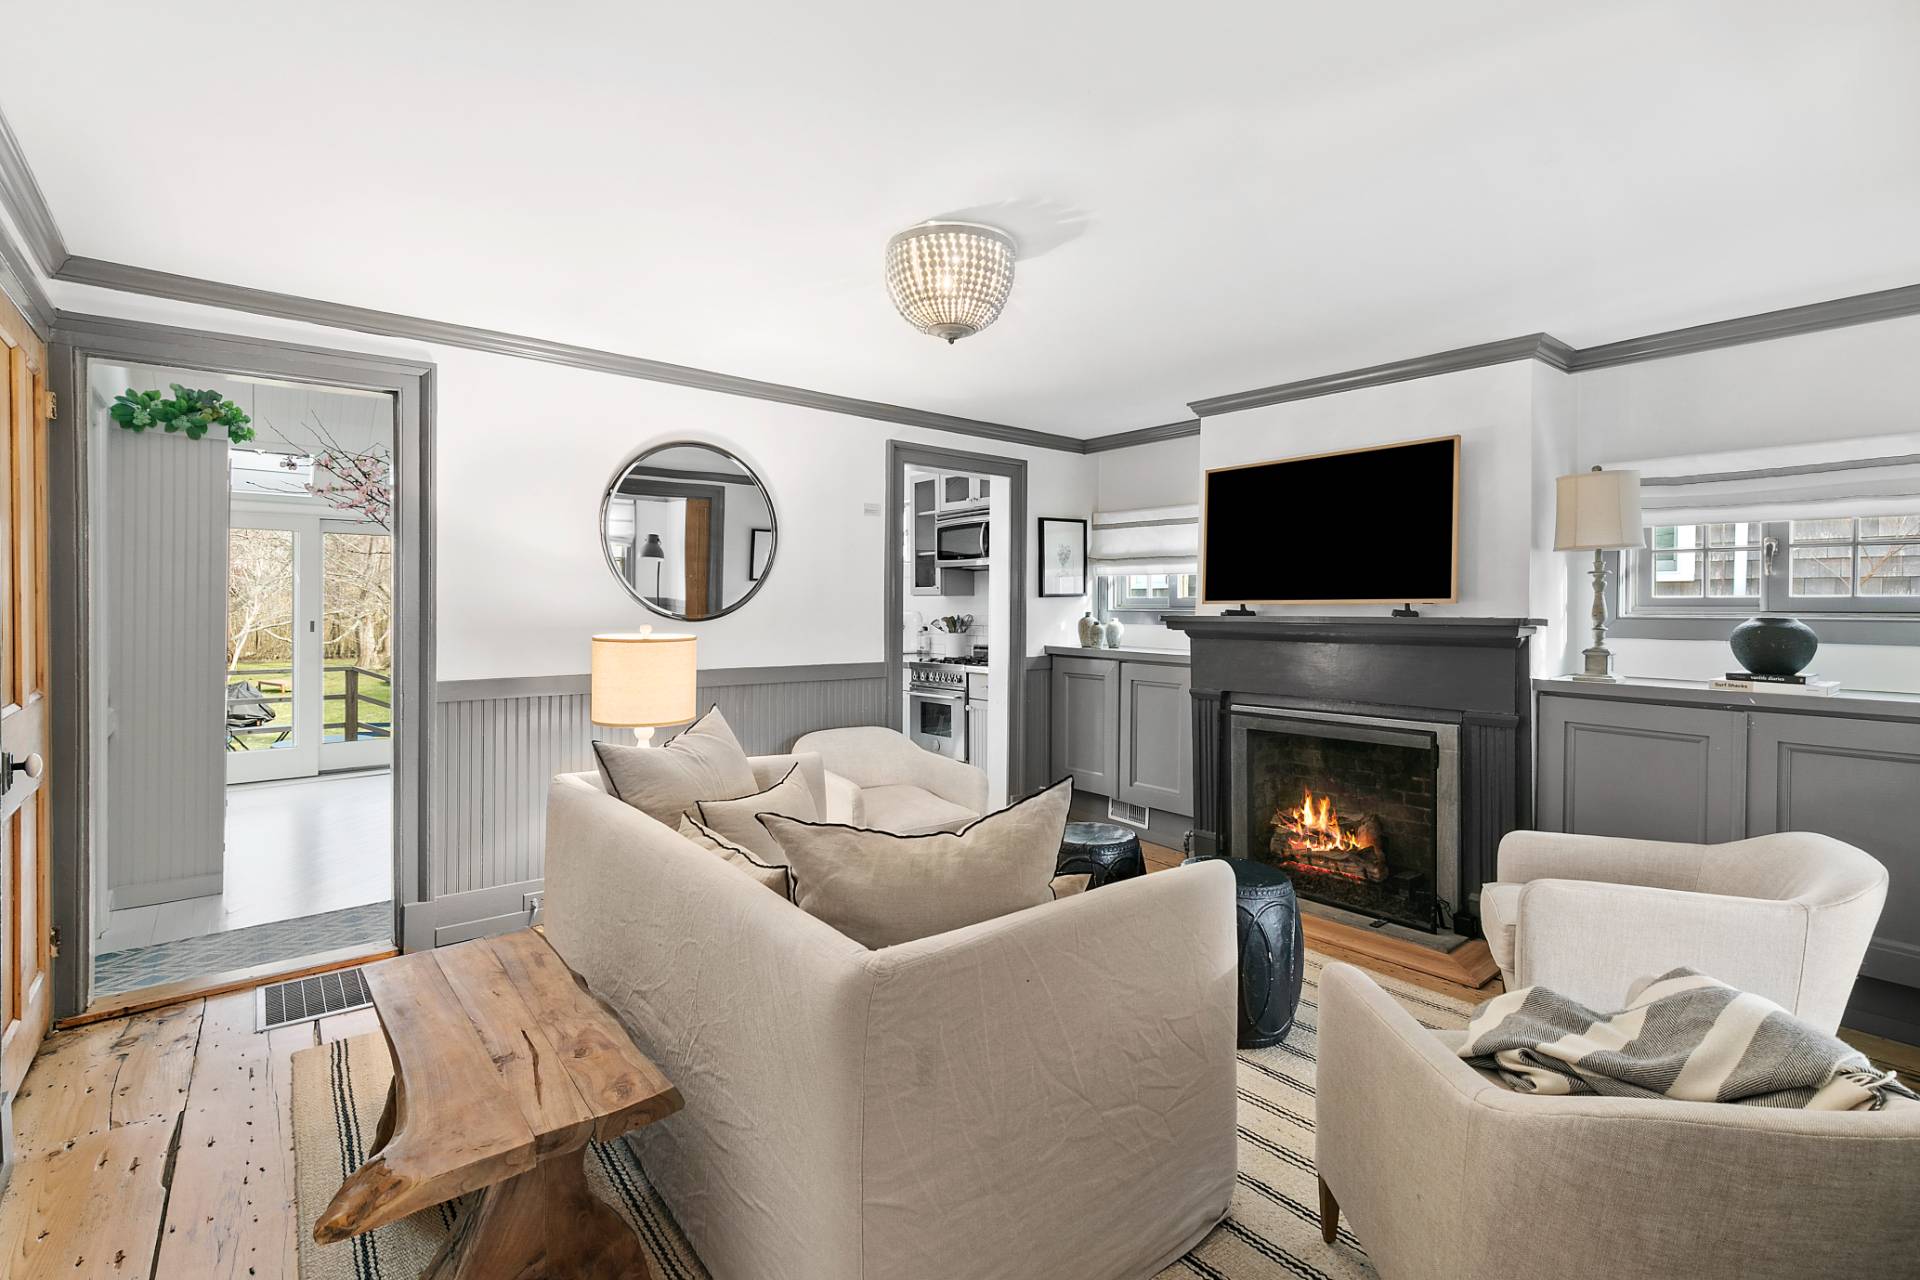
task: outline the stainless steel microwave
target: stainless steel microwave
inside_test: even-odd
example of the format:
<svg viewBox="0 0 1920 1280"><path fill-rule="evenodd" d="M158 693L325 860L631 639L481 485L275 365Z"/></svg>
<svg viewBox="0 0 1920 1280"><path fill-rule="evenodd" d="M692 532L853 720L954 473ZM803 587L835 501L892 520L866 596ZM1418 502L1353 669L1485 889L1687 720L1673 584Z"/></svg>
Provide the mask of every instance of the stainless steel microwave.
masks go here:
<svg viewBox="0 0 1920 1280"><path fill-rule="evenodd" d="M936 530L937 561L943 564L969 563L984 564L989 554L989 540L988 521L982 518L975 520L960 520L940 524Z"/></svg>

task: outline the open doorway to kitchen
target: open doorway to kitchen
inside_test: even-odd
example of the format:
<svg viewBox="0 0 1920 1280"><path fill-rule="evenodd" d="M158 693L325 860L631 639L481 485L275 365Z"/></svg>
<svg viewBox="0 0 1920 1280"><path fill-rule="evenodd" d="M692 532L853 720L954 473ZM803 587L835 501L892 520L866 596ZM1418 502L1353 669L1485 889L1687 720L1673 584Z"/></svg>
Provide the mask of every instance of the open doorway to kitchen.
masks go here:
<svg viewBox="0 0 1920 1280"><path fill-rule="evenodd" d="M101 640L92 685L104 719L95 800L92 1000L391 948L395 935L395 740L407 731L393 690L404 638L395 623L395 397L392 393L154 364L95 360L86 376L93 462L94 611ZM248 419L238 440L217 424L200 440L159 428L131 432L111 415L117 397L153 390L176 399L180 390L210 393Z"/></svg>
<svg viewBox="0 0 1920 1280"><path fill-rule="evenodd" d="M923 748L979 766L988 776L990 804L999 807L1024 790L1023 699L1026 645L1025 596L1026 462L891 440L887 461L886 660L892 723Z"/></svg>

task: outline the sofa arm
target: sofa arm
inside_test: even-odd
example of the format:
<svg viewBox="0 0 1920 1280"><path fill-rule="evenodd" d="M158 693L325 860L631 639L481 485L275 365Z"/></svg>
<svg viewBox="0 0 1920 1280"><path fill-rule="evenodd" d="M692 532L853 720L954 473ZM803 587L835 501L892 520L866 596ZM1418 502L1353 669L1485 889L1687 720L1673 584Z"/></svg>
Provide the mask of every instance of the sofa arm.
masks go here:
<svg viewBox="0 0 1920 1280"><path fill-rule="evenodd" d="M826 800L823 821L859 827L865 827L865 811L861 788L849 779L829 770L824 773Z"/></svg>
<svg viewBox="0 0 1920 1280"><path fill-rule="evenodd" d="M1357 1236L1382 1276L1434 1276L1433 1260L1462 1257L1458 1244L1466 1211L1460 1174L1478 1098L1496 1087L1472 1069L1359 969L1338 962L1325 967L1319 983L1316 1149L1317 1170L1353 1226L1339 1237L1350 1248Z"/></svg>
<svg viewBox="0 0 1920 1280"><path fill-rule="evenodd" d="M1545 879L1523 885L1517 910L1514 964L1517 985L1543 985L1604 1013L1620 1008L1632 981L1685 965L1730 985L1765 997L1799 1014L1809 915L1801 904L1586 881Z"/></svg>
<svg viewBox="0 0 1920 1280"><path fill-rule="evenodd" d="M1233 876L1225 865L1201 864L1121 882L947 933L875 951L868 960L875 982L866 1058L867 1122L863 1153L868 1254L896 1261L887 1274L979 1280L1045 1276L1052 1280L1108 1280L1155 1275L1215 1224L1228 1207L1236 1169L1235 1041L1237 996Z"/></svg>
<svg viewBox="0 0 1920 1280"><path fill-rule="evenodd" d="M977 816L985 814L988 808L989 785L986 773L979 768L914 747L921 758L914 762L913 770L921 787Z"/></svg>
<svg viewBox="0 0 1920 1280"><path fill-rule="evenodd" d="M1707 845L1534 831L1515 831L1502 838L1497 854L1498 882L1519 883L1546 878L1611 882L1683 890L1696 889L1705 864Z"/></svg>

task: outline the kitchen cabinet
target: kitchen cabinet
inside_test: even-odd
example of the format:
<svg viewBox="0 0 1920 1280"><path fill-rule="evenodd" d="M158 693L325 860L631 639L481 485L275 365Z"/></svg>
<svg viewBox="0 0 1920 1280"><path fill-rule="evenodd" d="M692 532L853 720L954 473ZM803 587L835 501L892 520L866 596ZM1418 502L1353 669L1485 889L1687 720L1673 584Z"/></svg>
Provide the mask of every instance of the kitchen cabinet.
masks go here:
<svg viewBox="0 0 1920 1280"><path fill-rule="evenodd" d="M990 504L990 478L982 475L943 473L938 476L937 513L943 517L966 512L984 512Z"/></svg>
<svg viewBox="0 0 1920 1280"><path fill-rule="evenodd" d="M1184 666L1119 662L1119 733L1117 799L1188 816L1193 810L1192 719L1190 704L1190 669Z"/></svg>
<svg viewBox="0 0 1920 1280"><path fill-rule="evenodd" d="M976 593L974 571L970 569L944 569L939 566L937 551L938 518L948 509L944 506L947 484L951 480L985 479L925 473L911 482L909 493L908 530L908 590L911 595L928 596L971 597Z"/></svg>
<svg viewBox="0 0 1920 1280"><path fill-rule="evenodd" d="M1691 682L1634 681L1585 688L1566 680L1537 681L1539 738L1538 824L1543 829L1697 843L1717 843L1788 830L1819 832L1862 848L1889 870L1889 894L1861 971L1864 976L1920 990L1920 802L1920 699L1867 693L1830 696L1717 691Z"/></svg>
<svg viewBox="0 0 1920 1280"><path fill-rule="evenodd" d="M1188 667L1178 662L1129 662L1120 657L1066 655L1057 652L1053 659L1049 713L1052 777L1072 776L1076 790L1185 816L1192 812L1192 729Z"/></svg>

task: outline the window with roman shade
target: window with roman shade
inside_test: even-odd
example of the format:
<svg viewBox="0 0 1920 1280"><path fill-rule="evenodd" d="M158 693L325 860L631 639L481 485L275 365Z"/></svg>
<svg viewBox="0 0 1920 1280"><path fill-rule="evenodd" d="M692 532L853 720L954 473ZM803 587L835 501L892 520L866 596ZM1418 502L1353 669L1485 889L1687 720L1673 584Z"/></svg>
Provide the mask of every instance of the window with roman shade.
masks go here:
<svg viewBox="0 0 1920 1280"><path fill-rule="evenodd" d="M1657 459L1627 464L1642 472L1641 498L1648 545L1623 556L1623 613L1628 616L1745 616L1758 612L1920 618L1920 433Z"/></svg>
<svg viewBox="0 0 1920 1280"><path fill-rule="evenodd" d="M1199 507L1195 505L1095 512L1089 530L1089 573L1093 579L1095 610L1103 618L1117 615L1127 620L1156 621L1165 613L1193 611L1197 594L1199 543Z"/></svg>

